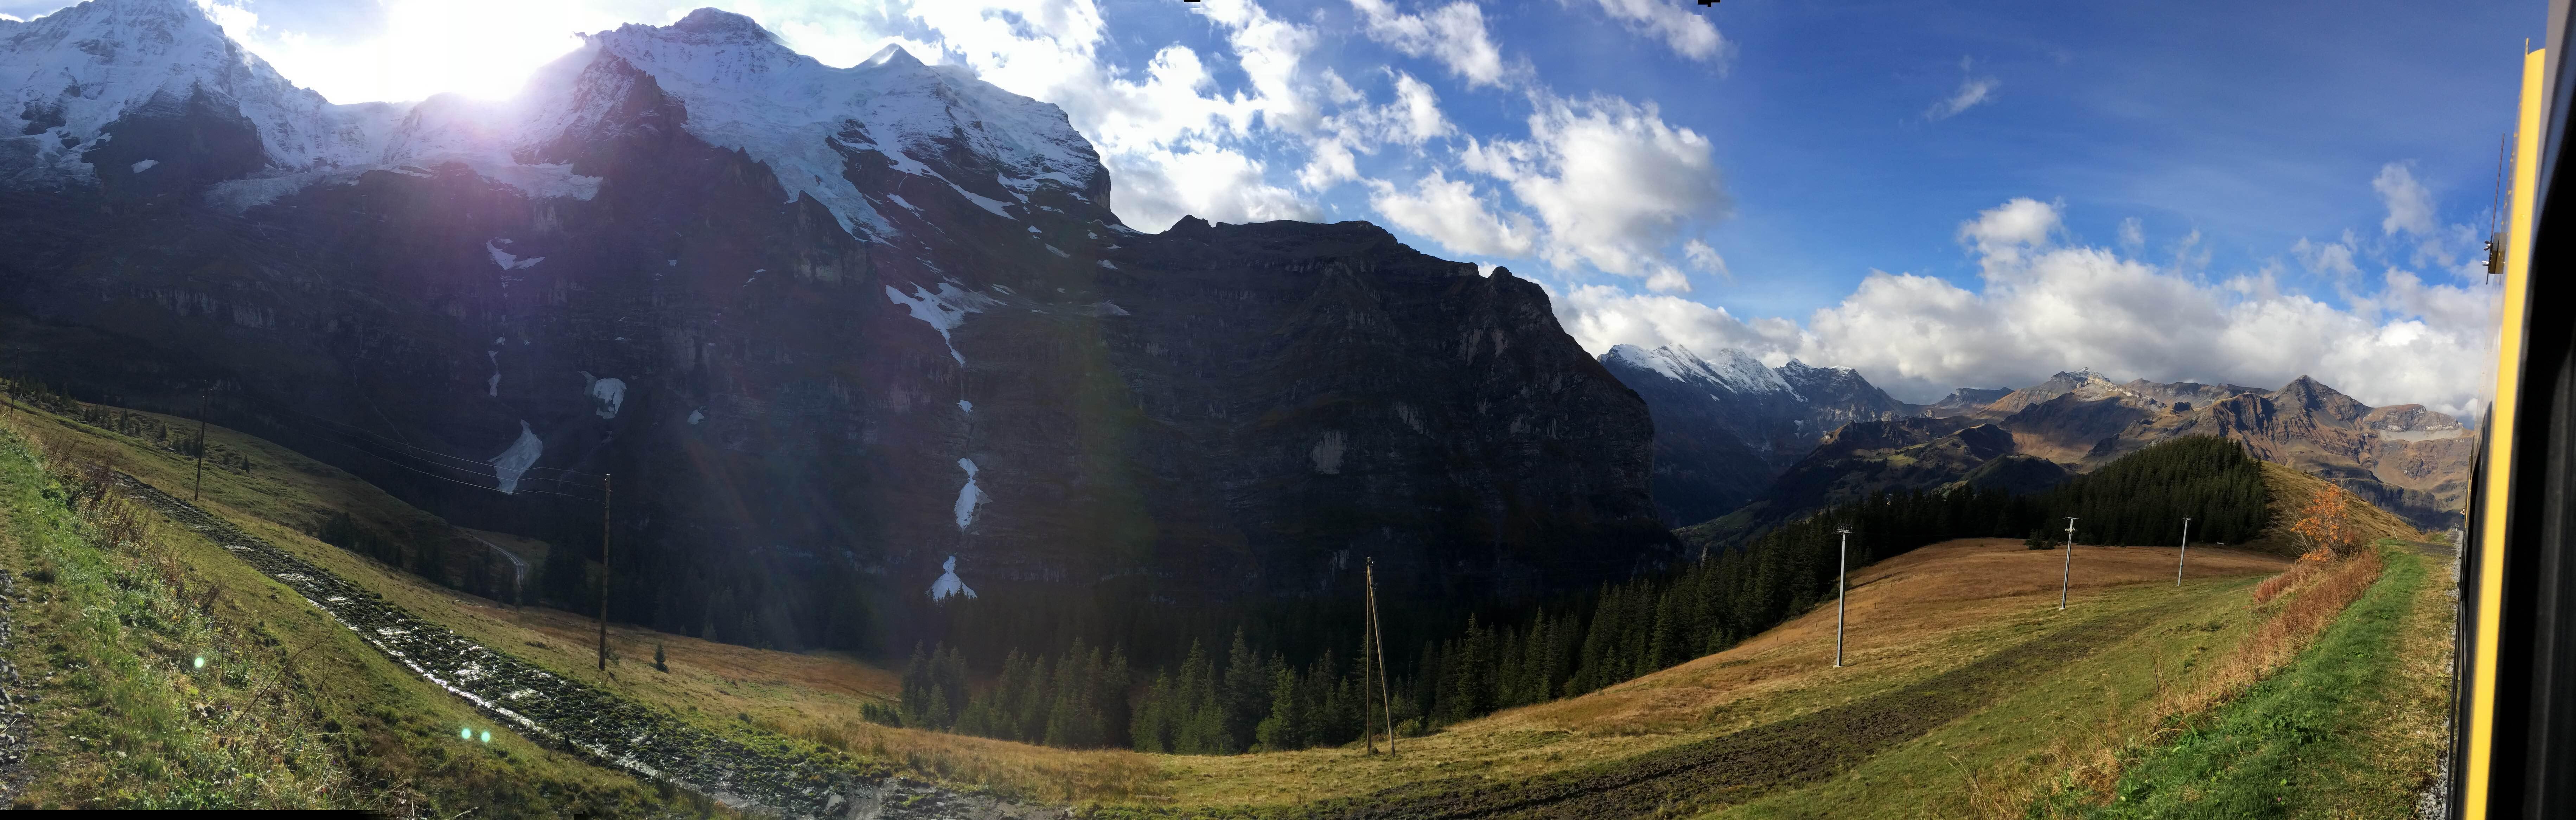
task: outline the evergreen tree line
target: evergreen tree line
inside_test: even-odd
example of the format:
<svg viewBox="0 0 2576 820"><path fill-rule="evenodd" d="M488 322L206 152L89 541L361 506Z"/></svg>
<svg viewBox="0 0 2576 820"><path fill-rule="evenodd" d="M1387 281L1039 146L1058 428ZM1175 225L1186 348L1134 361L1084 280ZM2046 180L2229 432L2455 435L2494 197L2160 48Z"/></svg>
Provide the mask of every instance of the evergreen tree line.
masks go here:
<svg viewBox="0 0 2576 820"><path fill-rule="evenodd" d="M1077 663L1074 683L1063 682L1067 660L1030 662L1012 652L999 683L981 697L968 691L965 657L956 650L917 652L905 678L903 723L1055 745L1125 745L1148 752L1219 754L1341 745L1388 721L1410 735L1508 708L1586 693L1722 650L1831 599L1844 559L1842 529L1849 529L1849 570L1932 543L1965 537L2011 537L2077 515L2080 542L2151 544L2178 535L2178 518L2193 516L2195 540L2240 542L2258 535L2270 516L2259 464L2232 441L2191 437L2151 447L2041 493L2020 496L1970 487L1886 492L1835 506L1669 572L1611 584L1490 620L1471 613L1453 637L1425 642L1389 677L1392 716L1370 711L1375 680L1357 635L1299 666L1281 651L1258 651L1239 629L1221 662L1195 641L1180 663L1156 669L1124 726L1108 714L1126 705L1124 660ZM1100 712L1100 733L1057 732L1054 727L1068 704L1084 727Z"/></svg>
<svg viewBox="0 0 2576 820"><path fill-rule="evenodd" d="M964 652L951 647L917 648L903 676L901 698L895 710L863 709L863 717L877 722L1070 748L1092 748L1125 744L1129 725L1129 663L1122 651L1087 647L1078 641L1059 657L1027 656L1015 651L1007 656L995 685L978 692L969 686Z"/></svg>
<svg viewBox="0 0 2576 820"><path fill-rule="evenodd" d="M2032 536L2050 547L2063 542L2064 517L2077 517L2077 544L2130 545L2178 545L2182 536L2180 519L2190 516L2193 541L2240 544L2257 538L2270 521L2269 498L2259 461L2249 456L2238 442L2214 437L2188 437L2152 445L2032 497Z"/></svg>

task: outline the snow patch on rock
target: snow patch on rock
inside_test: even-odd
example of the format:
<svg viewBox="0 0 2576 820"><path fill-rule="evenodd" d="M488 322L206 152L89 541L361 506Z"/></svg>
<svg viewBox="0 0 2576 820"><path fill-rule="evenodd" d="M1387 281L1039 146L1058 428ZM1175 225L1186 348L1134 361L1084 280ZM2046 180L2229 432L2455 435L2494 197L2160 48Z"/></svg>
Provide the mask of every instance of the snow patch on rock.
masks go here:
<svg viewBox="0 0 2576 820"><path fill-rule="evenodd" d="M943 564L943 574L937 579L928 591L929 596L935 601L957 595L961 595L970 600L977 597L975 592L963 582L956 572L957 557L950 555Z"/></svg>
<svg viewBox="0 0 2576 820"><path fill-rule="evenodd" d="M525 472L537 462L543 452L543 443L526 421L521 420L522 434L508 448L488 461L495 469L496 489L506 494L515 494L516 485Z"/></svg>
<svg viewBox="0 0 2576 820"><path fill-rule="evenodd" d="M503 239L488 240L485 247L494 263L504 270L523 269L530 268L543 261L546 257L532 257L521 259L499 248L496 244L506 244L511 240Z"/></svg>
<svg viewBox="0 0 2576 820"><path fill-rule="evenodd" d="M487 396L497 397L497 386L502 377L497 361L497 351L487 351L487 357L493 366L493 373L487 378Z"/></svg>
<svg viewBox="0 0 2576 820"><path fill-rule="evenodd" d="M687 423L693 425L698 425L704 420L705 416L702 407L698 409L694 409L687 419Z"/></svg>
<svg viewBox="0 0 2576 820"><path fill-rule="evenodd" d="M990 499L980 489L976 482L977 466L971 459L960 458L957 463L967 476L966 482L961 488L954 505L954 516L957 527L962 531L969 527L979 507Z"/></svg>
<svg viewBox="0 0 2576 820"><path fill-rule="evenodd" d="M929 325L940 334L958 363L964 364L963 357L954 346L950 332L961 325L966 314L983 312L987 308L1000 304L997 300L979 293L962 290L950 283L941 282L936 293L916 284L910 296L891 285L885 286L885 293L894 304L906 306L912 317Z"/></svg>
<svg viewBox="0 0 2576 820"><path fill-rule="evenodd" d="M961 399L956 402L962 413L973 413L973 405L969 400Z"/></svg>
<svg viewBox="0 0 2576 820"><path fill-rule="evenodd" d="M1309 454L1316 473L1328 475L1340 475L1342 461L1347 447L1345 434L1339 431L1329 431L1324 433L1316 445L1312 447Z"/></svg>
<svg viewBox="0 0 2576 820"><path fill-rule="evenodd" d="M595 412L603 419L614 419L620 410L627 385L620 379L592 377L588 372L581 373L588 382L586 393L593 402Z"/></svg>
<svg viewBox="0 0 2576 820"><path fill-rule="evenodd" d="M134 162L130 167L131 173L139 174L159 164L159 160L149 159Z"/></svg>

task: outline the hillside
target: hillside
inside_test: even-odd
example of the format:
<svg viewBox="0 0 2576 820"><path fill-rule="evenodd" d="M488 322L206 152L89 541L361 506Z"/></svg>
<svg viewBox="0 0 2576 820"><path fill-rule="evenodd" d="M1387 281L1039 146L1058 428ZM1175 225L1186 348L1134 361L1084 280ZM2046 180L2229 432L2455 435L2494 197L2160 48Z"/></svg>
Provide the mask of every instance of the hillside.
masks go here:
<svg viewBox="0 0 2576 820"><path fill-rule="evenodd" d="M1911 782L1905 812L1966 815L1974 797L1959 773L2082 737L2104 704L2099 682L2111 683L2118 702L2147 697L2155 686L2145 667L2185 668L2189 658L2225 649L2248 634L2257 620L2241 597L2256 579L2287 566L2284 558L2227 549L2196 548L2186 584L2175 588L2171 549L2109 548L2078 550L2072 608L2056 611L2061 555L2024 549L2018 540L1972 539L1922 548L1853 572L1846 668L1832 668L1834 609L1828 604L1726 651L1581 697L1511 710L1424 737L1400 739L1397 756L1366 757L1350 749L1163 760L1176 791L1138 813L1181 816L1223 808L1255 811L1321 802L1327 813L1385 816L1512 804L1534 789L1587 795L1583 816L1613 816L1665 804L1713 809L1839 775L1861 765L1896 766Z"/></svg>
<svg viewBox="0 0 2576 820"><path fill-rule="evenodd" d="M1072 752L876 726L858 719L863 704L891 704L898 687L894 674L837 653L793 653L744 647L618 624L610 629L611 663L606 671L595 669L597 628L592 616L535 606L512 606L429 582L396 565L323 542L302 531L345 511L368 523L427 533L447 527L442 520L401 503L353 476L260 439L217 426L208 428L209 452L247 459L251 469L207 468L201 505L229 527L368 591L413 616L571 682L607 693L733 744L848 762L859 767L1027 800L1060 801L1133 792L1148 774L1142 756L1124 752ZM698 799L604 766L595 757L554 751L543 737L523 737L328 620L311 624L349 638L344 642L297 641L316 656L304 659L310 684L344 699L338 707L374 716L378 699L442 721L486 727L528 755L518 777L531 789L572 790L576 802L492 790L481 803L434 777L421 780L422 799L457 810L474 805L580 806L593 799L669 801ZM192 494L194 462L151 438L117 433L12 401L9 425L83 461L108 464L184 500ZM248 608L239 617L285 625L302 624L318 615L291 590L206 538L175 544L183 561L228 590L222 597ZM366 744L388 731L414 745L436 747L455 730L410 734L416 719L343 718L326 742ZM407 750L363 771L374 777L401 777L420 755L451 756L462 746ZM128 425L181 425L179 419L123 410ZM285 593L277 602L237 591L263 588ZM194 527L164 519L157 531L184 532ZM544 544L515 539L510 547L542 552ZM466 767L456 777L490 777L482 768ZM658 651L668 669L653 667Z"/></svg>
<svg viewBox="0 0 2576 820"><path fill-rule="evenodd" d="M929 590L951 571L1009 617L1050 628L979 636L1049 654L1078 639L1159 658L1225 635L1265 604L1323 594L1352 601L1368 553L1381 590L1454 604L1580 589L1674 554L1650 495L1651 423L1645 406L1565 333L1536 281L1421 252L1369 222L1224 224L1188 217L1155 234L1122 223L1101 155L1061 109L891 46L851 66L824 65L748 17L716 9L586 34L510 99L331 105L250 55L197 2L92 0L13 26L0 45L0 135L0 330L0 376L38 380L85 400L212 419L332 464L451 524L547 541L571 568L531 592L574 610L596 608L577 568L612 543L622 568L603 593L630 622L744 646L899 654L919 640L960 642Z"/></svg>

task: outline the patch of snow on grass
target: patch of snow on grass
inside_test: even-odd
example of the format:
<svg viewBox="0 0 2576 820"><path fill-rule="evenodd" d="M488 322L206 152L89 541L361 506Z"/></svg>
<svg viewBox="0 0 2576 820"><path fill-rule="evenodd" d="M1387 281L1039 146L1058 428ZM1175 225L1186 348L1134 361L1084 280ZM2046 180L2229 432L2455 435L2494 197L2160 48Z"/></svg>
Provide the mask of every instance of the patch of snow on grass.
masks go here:
<svg viewBox="0 0 2576 820"><path fill-rule="evenodd" d="M1070 258L1070 254L1057 248L1050 244L1044 246L1046 250L1062 258Z"/></svg>
<svg viewBox="0 0 2576 820"><path fill-rule="evenodd" d="M159 160L145 159L131 164L131 173L139 174L159 164Z"/></svg>

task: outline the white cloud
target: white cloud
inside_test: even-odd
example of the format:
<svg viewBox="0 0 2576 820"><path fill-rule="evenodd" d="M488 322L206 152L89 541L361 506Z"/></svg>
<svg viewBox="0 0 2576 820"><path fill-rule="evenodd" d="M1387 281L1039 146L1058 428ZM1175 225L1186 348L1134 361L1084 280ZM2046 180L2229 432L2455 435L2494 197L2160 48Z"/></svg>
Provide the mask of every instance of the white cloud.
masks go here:
<svg viewBox="0 0 2576 820"><path fill-rule="evenodd" d="M1319 130L1323 135L1310 143L1308 164L1297 173L1300 184L1310 190L1320 190L1342 181L1360 179L1355 154L1374 153L1377 148L1388 143L1416 145L1451 133L1456 129L1439 108L1437 93L1427 84L1404 72L1390 72L1395 80L1396 100L1384 106L1354 105L1337 114L1322 119ZM1351 103L1365 103L1366 97L1335 75L1330 80L1341 85L1336 94L1348 89Z"/></svg>
<svg viewBox="0 0 2576 820"><path fill-rule="evenodd" d="M1424 15L1403 14L1394 9L1388 0L1351 0L1366 20L1368 37L1410 56L1435 58L1472 86L1503 85L1509 70L1486 29L1481 9L1469 0L1458 0Z"/></svg>
<svg viewBox="0 0 2576 820"><path fill-rule="evenodd" d="M2402 231L2420 236L2432 235L2435 231L2434 209L2429 191L2414 178L2408 166L2402 163L2387 163L2372 181L2372 187L2379 195L2388 212L2381 224L2386 234L2393 235Z"/></svg>
<svg viewBox="0 0 2576 820"><path fill-rule="evenodd" d="M1289 190L1266 183L1266 165L1238 152L1202 140L1135 154L1120 154L1105 158L1119 188L1117 209L1122 219L1147 230L1162 230L1185 214L1220 222L1254 222L1286 219L1314 221L1322 214L1311 202Z"/></svg>
<svg viewBox="0 0 2576 820"><path fill-rule="evenodd" d="M2024 197L2013 199L1998 207L1981 212L1978 218L1961 223L1957 238L1988 258L2017 254L2022 247L2045 244L2062 225L2057 206Z"/></svg>
<svg viewBox="0 0 2576 820"><path fill-rule="evenodd" d="M1972 60L1964 57L1960 64L1964 76L1960 85L1950 96L1934 103L1924 115L1927 120L1938 121L1954 116L1974 107L1992 101L1993 93L2000 83L1997 78L1990 76L1981 76L1974 73Z"/></svg>
<svg viewBox="0 0 2576 820"><path fill-rule="evenodd" d="M1677 0L1596 0L1602 11L1649 36L1660 37L1676 53L1689 59L1706 62L1723 60L1733 48L1703 15L1683 5Z"/></svg>
<svg viewBox="0 0 2576 820"><path fill-rule="evenodd" d="M1300 69L1315 40L1313 30L1282 21L1250 3L1204 12L1224 32L1234 61L1250 80L1251 94L1219 94L1215 76L1195 49L1173 44L1158 51L1138 79L1105 64L1098 52L1106 36L1098 8L1089 0L1065 0L1030 10L985 0L915 4L907 14L933 34L938 47L997 86L1063 107L1073 125L1098 147L1116 185L1112 204L1121 219L1157 231L1186 213L1225 222L1319 218L1321 210L1294 192L1267 182L1267 164L1255 158L1257 127L1301 132L1320 122L1313 84L1301 81Z"/></svg>
<svg viewBox="0 0 2576 820"><path fill-rule="evenodd" d="M2354 261L2355 244L2353 237L2348 230L2341 241L2326 243L2315 243L2303 237L2292 246L2292 253L2309 272L2345 276L2357 275L2359 271Z"/></svg>
<svg viewBox="0 0 2576 820"><path fill-rule="evenodd" d="M1707 139L1694 131L1666 124L1653 104L1637 105L1609 95L1577 100L1533 94L1538 110L1529 117L1530 140L1470 140L1461 157L1464 167L1506 182L1521 203L1536 212L1548 231L1540 256L1562 269L1584 264L1606 273L1662 279L1667 290L1680 275L1664 256L1678 238L1725 217L1731 208Z"/></svg>
<svg viewBox="0 0 2576 820"><path fill-rule="evenodd" d="M1698 270L1719 275L1730 280L1732 276L1725 260L1710 246L1698 239L1693 239L1684 244L1684 256L1688 263Z"/></svg>
<svg viewBox="0 0 2576 820"><path fill-rule="evenodd" d="M1468 181L1448 179L1437 170L1419 180L1412 191L1403 191L1384 181L1372 181L1371 205L1397 227L1428 237L1453 253L1465 255L1516 257L1529 253L1535 231L1528 218L1518 214L1499 216L1490 210L1484 197Z"/></svg>
<svg viewBox="0 0 2576 820"><path fill-rule="evenodd" d="M2123 219L2118 228L2119 242L2122 248L2133 254L2143 248L2145 241L2142 221L2137 217L2132 216Z"/></svg>
<svg viewBox="0 0 2576 820"><path fill-rule="evenodd" d="M1841 303L1816 311L1802 327L1779 319L1740 320L1724 311L1671 297L1632 295L1604 285L1578 289L1559 300L1560 319L1578 341L1597 353L1616 343L1739 347L1774 361L1794 356L1812 363L1854 366L1875 383L1908 400L1930 401L1959 386L2018 388L2058 371L2090 366L2119 378L2227 382L2272 388L2307 374L2370 405L2422 403L2444 412L2473 413L2486 390L2495 316L2493 299L2475 287L2427 285L2414 273L2393 269L2382 275L2379 291L2343 309L2280 288L2267 270L2215 282L2099 248L2053 244L2056 208L2018 199L1969 222L1983 271L1975 290L1932 276L1873 272Z"/></svg>

